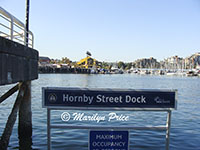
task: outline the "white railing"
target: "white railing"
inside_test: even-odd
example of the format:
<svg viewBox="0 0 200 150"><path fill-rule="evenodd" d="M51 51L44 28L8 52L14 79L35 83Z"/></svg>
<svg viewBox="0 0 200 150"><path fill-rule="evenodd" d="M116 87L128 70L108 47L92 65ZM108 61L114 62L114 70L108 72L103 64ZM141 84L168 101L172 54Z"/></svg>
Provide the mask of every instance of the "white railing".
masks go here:
<svg viewBox="0 0 200 150"><path fill-rule="evenodd" d="M25 45L27 44L26 41L26 29L24 24L19 20L4 9L1 6L0 9L0 36L7 38L11 40L19 43ZM30 31L27 33L29 34L28 38L28 46L32 48L33 48L34 41L34 37L32 32Z"/></svg>

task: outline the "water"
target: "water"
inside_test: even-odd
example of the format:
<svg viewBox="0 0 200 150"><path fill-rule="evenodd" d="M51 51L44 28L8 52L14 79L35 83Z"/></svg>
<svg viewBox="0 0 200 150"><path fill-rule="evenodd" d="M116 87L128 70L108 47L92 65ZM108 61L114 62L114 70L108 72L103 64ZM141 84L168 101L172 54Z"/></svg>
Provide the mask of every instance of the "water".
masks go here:
<svg viewBox="0 0 200 150"><path fill-rule="evenodd" d="M43 150L47 149L46 113L46 109L42 107L42 93L41 88L46 86L61 87L80 87L103 88L121 88L144 89L178 89L178 109L172 112L172 123L170 141L170 149L175 150L196 150L200 149L200 91L199 93L200 85L200 78L196 77L192 78L184 77L151 76L143 76L127 74L119 75L90 75L68 74L41 74L38 80L32 81L32 96L33 130L33 149L38 150ZM129 115L130 119L128 122L114 121L110 123L103 121L99 123L92 121L69 121L68 124L81 125L108 125L117 126L132 125L136 126L153 125L165 125L166 119L166 112L142 112L118 111L117 114ZM53 149L60 150L88 150L88 130L68 129L52 129L52 143ZM165 149L165 131L134 131L130 130L130 150L161 150ZM6 121L14 102L16 95L15 94L0 105L0 135L2 134ZM9 150L18 149L17 121L16 123L10 141ZM67 124L60 119L60 116L65 110L59 111L52 111L52 124ZM97 113L101 115L105 115L114 111L103 111L99 112L89 111L78 111L85 114L90 115ZM8 86L0 86L0 95L1 95L14 85L10 85ZM72 113L77 111L68 111L67 112Z"/></svg>

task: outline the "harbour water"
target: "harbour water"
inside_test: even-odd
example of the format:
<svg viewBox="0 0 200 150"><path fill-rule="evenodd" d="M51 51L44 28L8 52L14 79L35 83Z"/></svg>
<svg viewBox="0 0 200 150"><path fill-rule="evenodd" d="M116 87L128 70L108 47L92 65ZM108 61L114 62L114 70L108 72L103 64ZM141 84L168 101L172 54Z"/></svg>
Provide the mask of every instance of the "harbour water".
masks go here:
<svg viewBox="0 0 200 150"><path fill-rule="evenodd" d="M129 88L134 89L178 89L178 108L172 112L172 122L170 140L170 150L196 150L200 149L200 91L199 93L200 85L200 77L195 77L161 76L122 74L104 75L70 74L40 74L39 79L32 82L32 106L33 128L33 144L32 148L35 150L43 150L47 149L47 110L42 107L42 87L52 86L53 87L79 87L102 88L118 88L125 89ZM114 111L89 111L62 110L58 111L52 111L52 124L73 125L91 125L114 126L122 126L131 125L135 126L158 125L165 125L166 121L167 113L163 112L147 112L115 111L116 114L129 116L129 121L123 121L115 120L111 121L102 121L98 122L92 121L77 121L71 120L67 122L62 121L60 116L63 112L67 112L71 114L78 112L79 113L83 113L89 115L97 114L102 116L110 113ZM70 129L52 129L52 148L56 150L88 150L88 130ZM161 150L165 149L165 131L138 131L130 130L130 150ZM16 95L15 94L0 105L0 136L2 133L6 122L13 105ZM10 141L9 150L18 149L17 121L16 123ZM12 85L7 86L0 86L0 95L6 92Z"/></svg>

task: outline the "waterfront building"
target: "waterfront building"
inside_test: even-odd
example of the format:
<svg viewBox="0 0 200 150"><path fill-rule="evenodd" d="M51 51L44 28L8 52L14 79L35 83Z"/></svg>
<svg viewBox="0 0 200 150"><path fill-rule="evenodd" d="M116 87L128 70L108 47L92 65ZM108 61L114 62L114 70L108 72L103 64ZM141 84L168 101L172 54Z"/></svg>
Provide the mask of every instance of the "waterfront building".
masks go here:
<svg viewBox="0 0 200 150"><path fill-rule="evenodd" d="M196 53L187 58L187 65L189 68L190 69L197 69L200 65L200 52L199 52L197 53Z"/></svg>
<svg viewBox="0 0 200 150"><path fill-rule="evenodd" d="M176 55L175 56L169 57L165 59L164 60L164 68L167 69L171 70L184 69L185 67L185 60L183 58L179 57Z"/></svg>
<svg viewBox="0 0 200 150"><path fill-rule="evenodd" d="M190 56L185 58L185 63L186 69L197 69L200 65L200 53L196 53Z"/></svg>
<svg viewBox="0 0 200 150"><path fill-rule="evenodd" d="M157 60L152 57L148 58L139 59L134 62L133 61L133 66L136 68L150 68L148 69L156 68L160 68L160 64L161 63L157 62Z"/></svg>
<svg viewBox="0 0 200 150"><path fill-rule="evenodd" d="M46 65L50 64L51 60L49 57L39 57L39 61L38 62L39 66Z"/></svg>

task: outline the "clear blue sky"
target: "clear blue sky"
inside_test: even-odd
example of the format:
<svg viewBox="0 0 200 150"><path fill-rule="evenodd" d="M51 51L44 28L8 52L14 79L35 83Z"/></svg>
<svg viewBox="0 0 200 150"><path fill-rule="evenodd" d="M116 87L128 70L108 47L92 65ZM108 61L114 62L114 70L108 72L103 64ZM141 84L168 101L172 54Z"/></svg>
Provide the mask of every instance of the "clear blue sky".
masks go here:
<svg viewBox="0 0 200 150"><path fill-rule="evenodd" d="M126 62L133 61L139 58L146 58L153 57L159 60L172 56L177 55L181 57L185 57L197 52L200 52L200 0L56 0L30 0L30 30L34 33L35 39L35 49L39 50L41 56L48 56L51 58L58 58L67 57L74 61L78 61L85 56L86 51L90 51L93 57L101 61L124 61ZM0 0L0 6L8 11L23 22L25 19L25 0Z"/></svg>

